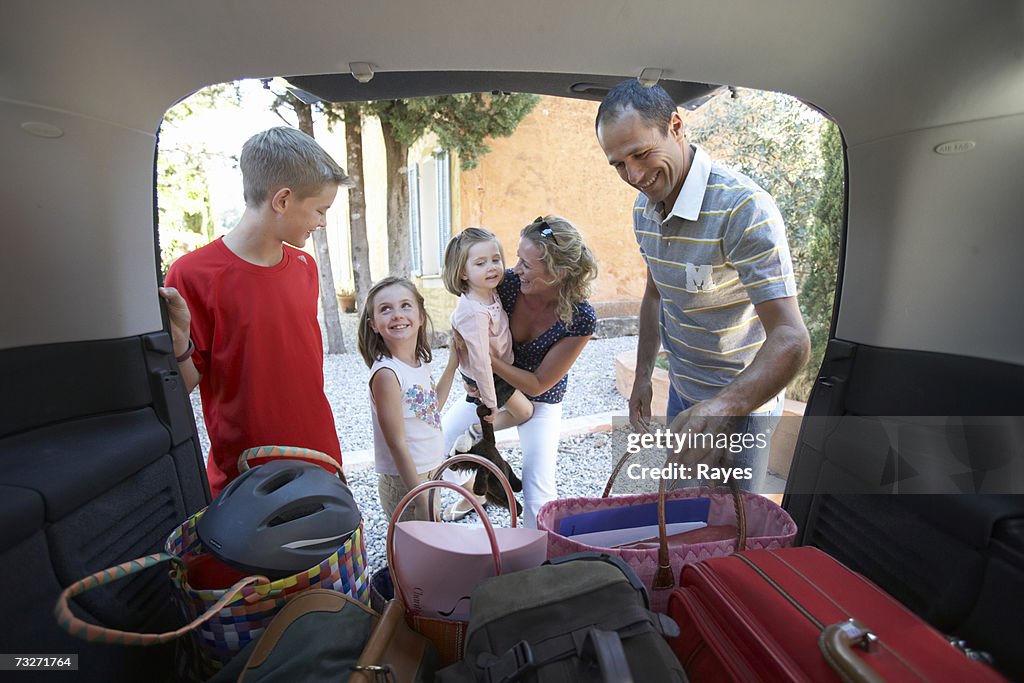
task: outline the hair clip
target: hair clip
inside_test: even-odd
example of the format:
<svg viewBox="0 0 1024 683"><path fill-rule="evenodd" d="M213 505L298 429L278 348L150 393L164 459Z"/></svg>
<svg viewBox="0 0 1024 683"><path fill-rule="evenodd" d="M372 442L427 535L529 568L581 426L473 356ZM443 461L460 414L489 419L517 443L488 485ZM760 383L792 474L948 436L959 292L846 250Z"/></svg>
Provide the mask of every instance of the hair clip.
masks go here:
<svg viewBox="0 0 1024 683"><path fill-rule="evenodd" d="M537 231L541 236L552 240L556 245L558 244L557 237L552 227L544 219L539 219L541 228Z"/></svg>

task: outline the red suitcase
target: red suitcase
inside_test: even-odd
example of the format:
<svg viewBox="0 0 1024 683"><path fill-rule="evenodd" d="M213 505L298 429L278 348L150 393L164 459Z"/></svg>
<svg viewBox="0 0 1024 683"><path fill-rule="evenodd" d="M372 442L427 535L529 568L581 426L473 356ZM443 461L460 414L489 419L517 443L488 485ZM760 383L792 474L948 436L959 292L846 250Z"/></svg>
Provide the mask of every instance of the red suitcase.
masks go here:
<svg viewBox="0 0 1024 683"><path fill-rule="evenodd" d="M814 547L801 547L772 550L751 550L686 566L681 574L679 587L671 594L668 611L681 628L680 636L669 641L692 681L914 681L1003 681L1002 677L988 665L970 659L943 636L872 583Z"/></svg>

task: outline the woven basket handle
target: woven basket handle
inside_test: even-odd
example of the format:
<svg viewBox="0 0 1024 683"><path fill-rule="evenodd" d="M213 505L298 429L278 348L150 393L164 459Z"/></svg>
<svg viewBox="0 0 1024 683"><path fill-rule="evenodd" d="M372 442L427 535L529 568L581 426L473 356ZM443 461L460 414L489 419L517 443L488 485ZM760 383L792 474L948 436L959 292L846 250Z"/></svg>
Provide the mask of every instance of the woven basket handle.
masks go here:
<svg viewBox="0 0 1024 683"><path fill-rule="evenodd" d="M617 462L612 471L606 484L601 497L605 498L609 497L614 484L621 470L629 458L631 454L629 450L626 451Z"/></svg>
<svg viewBox="0 0 1024 683"><path fill-rule="evenodd" d="M652 585L655 590L671 589L675 587L675 580L670 563L669 554L665 506L667 489L666 480L662 478L659 482L658 501L658 518L659 536L658 569ZM742 497L735 479L731 479L729 489L733 499L737 523L737 532L736 551L745 550L747 535L745 509ZM602 498L607 498L610 494L615 481L622 468L632 454L627 450L616 463L602 493ZM668 457L665 462L666 466L670 464L672 457Z"/></svg>
<svg viewBox="0 0 1024 683"><path fill-rule="evenodd" d="M487 459L473 454L467 453L453 456L445 460L437 470L435 476L435 480L439 480L445 470L454 464L462 462L470 462L484 467L495 476L503 488L506 495L510 513L511 527L516 529L518 516L515 506L514 493L509 482L499 468ZM431 507L431 515L434 509Z"/></svg>
<svg viewBox="0 0 1024 683"><path fill-rule="evenodd" d="M332 457L322 452L299 447L269 445L244 449L237 459L237 467L240 474L251 468L250 461L262 459L290 459L316 463L338 475L341 480L345 481L342 466Z"/></svg>
<svg viewBox="0 0 1024 683"><path fill-rule="evenodd" d="M61 593L54 609L54 614L60 628L75 637L92 642L145 646L165 643L186 634L212 618L230 602L234 600L245 586L257 583L269 583L268 578L261 576L249 576L232 585L218 601L192 622L176 630L162 633L142 633L128 632L96 625L84 621L75 616L68 605L70 599L102 585L108 584L166 561L179 560L176 556L166 553L158 553L133 560L95 573L72 584Z"/></svg>
<svg viewBox="0 0 1024 683"><path fill-rule="evenodd" d="M419 494L437 488L445 488L455 491L466 498L480 517L487 535L491 550L496 575L501 575L501 559L497 540L493 527L486 513L471 491L459 485L444 480L433 480L420 484L408 492L399 502L389 522L386 540L386 561L391 570L391 576L395 593L395 598L405 605L412 604L407 602L400 586L400 580L394 544L394 536L395 528L401 515L410 502Z"/></svg>

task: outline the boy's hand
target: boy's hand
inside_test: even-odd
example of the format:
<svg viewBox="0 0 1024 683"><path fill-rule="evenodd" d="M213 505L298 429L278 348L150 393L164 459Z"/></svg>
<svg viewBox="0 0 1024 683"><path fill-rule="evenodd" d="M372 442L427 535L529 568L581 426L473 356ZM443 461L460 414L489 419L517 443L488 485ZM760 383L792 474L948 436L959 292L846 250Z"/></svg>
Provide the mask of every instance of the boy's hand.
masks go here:
<svg viewBox="0 0 1024 683"><path fill-rule="evenodd" d="M159 295L166 303L175 355L181 355L187 350L190 337L190 324L191 316L186 302L179 292L173 287L159 288Z"/></svg>

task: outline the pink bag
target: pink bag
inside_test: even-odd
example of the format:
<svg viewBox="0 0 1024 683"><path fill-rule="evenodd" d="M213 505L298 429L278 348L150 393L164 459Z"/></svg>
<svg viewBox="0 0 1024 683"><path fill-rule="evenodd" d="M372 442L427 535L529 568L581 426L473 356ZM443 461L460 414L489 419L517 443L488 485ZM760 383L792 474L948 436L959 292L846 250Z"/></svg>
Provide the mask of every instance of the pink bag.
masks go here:
<svg viewBox="0 0 1024 683"><path fill-rule="evenodd" d="M625 454L615 466L601 498L573 498L550 501L540 509L537 520L538 528L548 531L548 558L586 551L597 551L620 557L632 567L649 591L652 610L662 612L667 610L668 599L684 566L705 559L730 555L737 550L775 548L793 545L797 529L795 522L784 510L768 498L752 493L735 489L714 491L704 487L680 489L666 493L665 481L661 479L658 493L609 497L613 483L629 454ZM561 520L570 515L654 502L659 504L659 537L646 547L626 548L606 548L592 546L559 534ZM736 526L733 538L691 543L674 542L666 536L664 501L700 496L710 497L709 527L724 525Z"/></svg>
<svg viewBox="0 0 1024 683"><path fill-rule="evenodd" d="M405 521L398 524L395 531L395 544L402 559L402 566L410 594L408 607L421 614L463 620L469 620L469 592L481 580L499 573L496 567L507 573L540 565L546 559L547 541L545 532L532 529L499 527L492 529L500 559L494 562L487 529L471 527L463 524L441 524L425 521Z"/></svg>
<svg viewBox="0 0 1024 683"><path fill-rule="evenodd" d="M460 659L466 623L469 619L470 594L477 583L488 577L540 565L547 557L547 532L518 527L513 491L499 469L482 457L464 453L446 460L436 474L439 479L444 469L457 462L472 462L487 467L502 484L509 502L512 527L494 529L482 506L462 487L450 482L437 480L423 483L410 491L399 503L389 523L387 539L387 560L395 590L395 598L405 604L413 628L432 640L441 654L441 665ZM447 488L467 497L480 517L484 527L421 521L397 521L408 504L420 493L438 488Z"/></svg>

